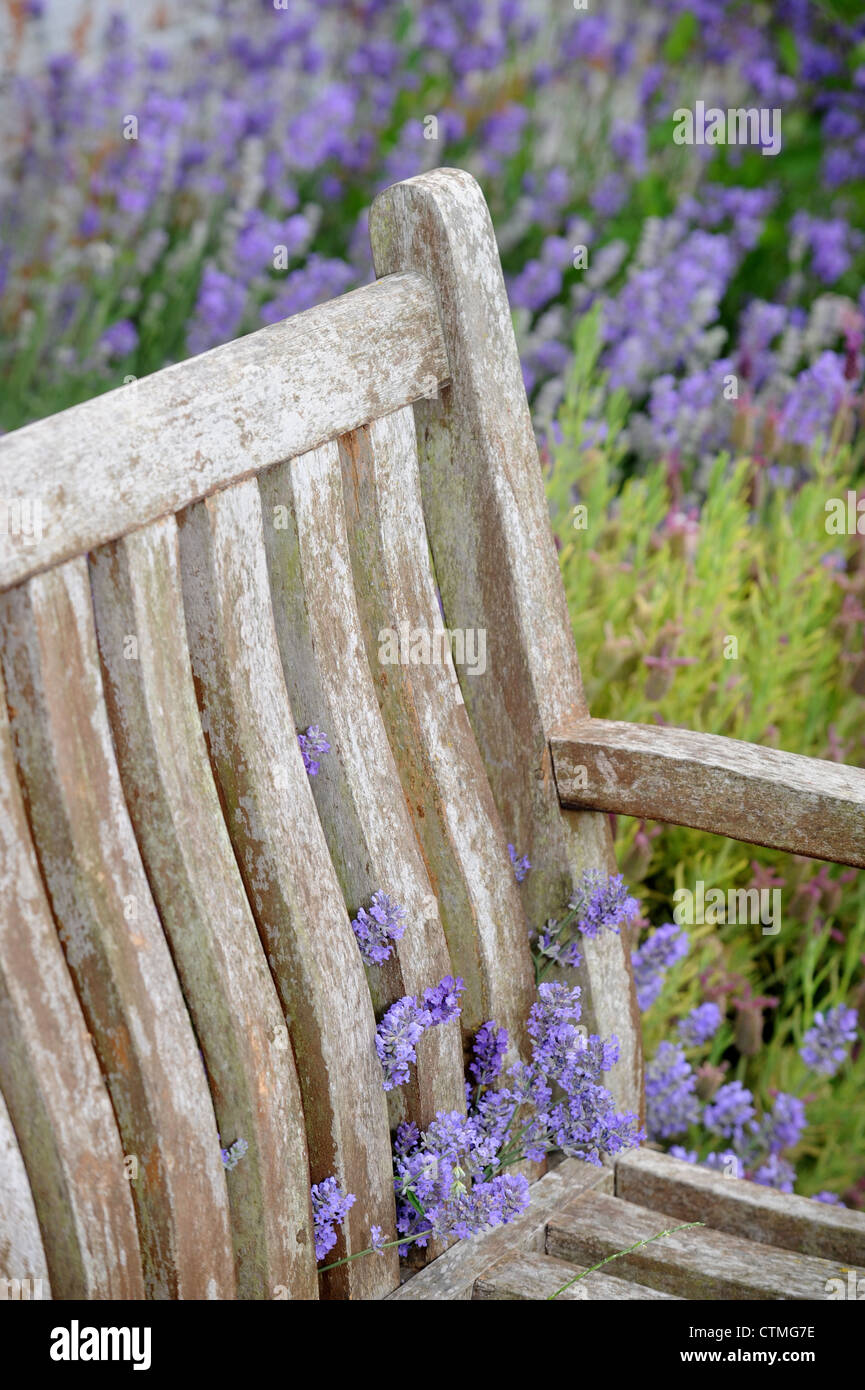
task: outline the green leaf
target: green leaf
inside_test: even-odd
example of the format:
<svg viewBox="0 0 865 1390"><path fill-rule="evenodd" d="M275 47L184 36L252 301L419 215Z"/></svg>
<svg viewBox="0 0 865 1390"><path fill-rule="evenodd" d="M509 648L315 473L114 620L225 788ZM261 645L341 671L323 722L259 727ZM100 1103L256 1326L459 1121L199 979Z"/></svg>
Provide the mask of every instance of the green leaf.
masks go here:
<svg viewBox="0 0 865 1390"><path fill-rule="evenodd" d="M667 38L664 47L664 57L670 64L682 61L688 53L696 40L698 32L698 23L695 15L689 11L685 11L680 16Z"/></svg>
<svg viewBox="0 0 865 1390"><path fill-rule="evenodd" d="M794 34L791 29L785 27L778 32L777 41L779 55L787 72L794 76L798 76L800 65L800 58Z"/></svg>

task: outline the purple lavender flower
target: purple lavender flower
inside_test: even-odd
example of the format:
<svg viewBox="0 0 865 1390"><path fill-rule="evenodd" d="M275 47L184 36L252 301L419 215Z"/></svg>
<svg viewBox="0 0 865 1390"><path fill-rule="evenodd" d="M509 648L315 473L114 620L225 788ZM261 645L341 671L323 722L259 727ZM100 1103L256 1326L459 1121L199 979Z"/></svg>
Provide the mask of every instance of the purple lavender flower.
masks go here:
<svg viewBox="0 0 865 1390"><path fill-rule="evenodd" d="M423 994L423 1004L430 1015L431 1022L429 1026L436 1026L460 1015L459 996L465 989L465 982L460 977L446 976L435 987L426 989Z"/></svg>
<svg viewBox="0 0 865 1390"><path fill-rule="evenodd" d="M446 976L436 987L425 990L422 1001L412 996L404 996L390 1006L377 1027L375 1043L384 1074L383 1089L389 1090L408 1081L410 1076L409 1065L417 1060L416 1046L426 1029L440 1024L460 1015L459 996L466 988L462 979Z"/></svg>
<svg viewBox="0 0 865 1390"><path fill-rule="evenodd" d="M383 1088L389 1090L408 1082L410 1076L409 1065L417 1060L416 1047L425 1030L433 1023L429 1011L421 1006L414 996L404 996L391 1005L377 1026L375 1044L384 1075Z"/></svg>
<svg viewBox="0 0 865 1390"><path fill-rule="evenodd" d="M718 1005L713 1002L707 1002L696 1007L678 1023L677 1030L680 1040L688 1047L702 1046L714 1037L722 1021L722 1015Z"/></svg>
<svg viewBox="0 0 865 1390"><path fill-rule="evenodd" d="M707 1155L702 1165L711 1170L721 1172L726 1175L741 1179L745 1178L745 1167L742 1159L733 1148L717 1152L711 1152Z"/></svg>
<svg viewBox="0 0 865 1390"><path fill-rule="evenodd" d="M489 1226L512 1220L529 1202L525 1179L501 1171L509 1164L526 1158L539 1160L555 1148L598 1165L603 1154L613 1154L640 1142L644 1136L634 1115L616 1113L611 1093L601 1084L601 1075L615 1063L619 1051L615 1038L603 1041L579 1028L580 991L560 984L543 984L529 1016L528 1031L532 1041L532 1061L514 1063L503 1080L500 1067L508 1035L491 1020L480 1029L475 1041L473 1070L478 1088L467 1088L468 1114L441 1112L422 1135L414 1124L400 1124L394 1145L398 1235L404 1237L403 1252L411 1240L423 1246L432 1235L463 1238ZM487 1089L492 1081L499 1082L498 1089Z"/></svg>
<svg viewBox="0 0 865 1390"><path fill-rule="evenodd" d="M320 768L319 758L323 754L331 751L331 746L317 724L308 727L305 733L298 734L298 740L305 768L310 777L317 775Z"/></svg>
<svg viewBox="0 0 865 1390"><path fill-rule="evenodd" d="M551 918L536 935L536 952L558 965L575 968L581 964L582 958L577 933L593 940L605 931L619 932L622 924L632 918L639 910L639 902L629 895L621 874L609 875L598 869L590 869L583 872L568 902L568 911L564 918L558 920Z"/></svg>
<svg viewBox="0 0 865 1390"><path fill-rule="evenodd" d="M475 1036L472 1046L474 1060L469 1064L469 1070L475 1078L476 1086L489 1086L499 1077L509 1041L507 1031L502 1027L498 1027L493 1020L482 1025Z"/></svg>
<svg viewBox="0 0 865 1390"><path fill-rule="evenodd" d="M200 284L194 315L187 332L187 346L190 354L196 355L235 337L240 327L247 301L247 290L245 285L212 266L206 266Z"/></svg>
<svg viewBox="0 0 865 1390"><path fill-rule="evenodd" d="M707 1127L717 1133L734 1141L741 1141L746 1124L752 1119L756 1113L753 1103L753 1094L737 1080L720 1087L711 1103L705 1107L703 1118Z"/></svg>
<svg viewBox="0 0 865 1390"><path fill-rule="evenodd" d="M512 844L508 844L508 851L511 862L514 868L514 872L517 883L523 882L531 868L531 863L525 855L520 858L517 855L515 848Z"/></svg>
<svg viewBox="0 0 865 1390"><path fill-rule="evenodd" d="M806 369L796 378L793 389L785 401L780 414L780 431L789 442L810 447L817 438L828 438L843 403L849 397L850 385L845 376L845 361L842 355L826 350L817 359L812 366Z"/></svg>
<svg viewBox="0 0 865 1390"><path fill-rule="evenodd" d="M272 324L299 313L324 301L337 297L345 292L355 279L355 272L347 263L336 258L325 258L313 252L302 267L289 273L281 283L277 297L263 306L260 315L263 324Z"/></svg>
<svg viewBox="0 0 865 1390"><path fill-rule="evenodd" d="M794 1189L795 1175L795 1169L791 1163L774 1152L768 1156L762 1164L754 1171L753 1181L761 1185L768 1186L787 1193L792 1193Z"/></svg>
<svg viewBox="0 0 865 1390"><path fill-rule="evenodd" d="M813 1025L805 1034L799 1054L806 1064L822 1075L829 1077L834 1076L841 1064L846 1060L850 1044L857 1038L857 1018L855 1010L839 1004L825 1012L815 1012Z"/></svg>
<svg viewBox="0 0 865 1390"><path fill-rule="evenodd" d="M813 273L825 284L833 284L842 277L851 266L853 255L861 244L861 236L842 218L823 219L812 217L801 211L791 219L790 228L792 235L811 253Z"/></svg>
<svg viewBox="0 0 865 1390"><path fill-rule="evenodd" d="M842 1200L839 1195L827 1190L814 1194L812 1199L821 1203L845 1207L846 1205Z"/></svg>
<svg viewBox="0 0 865 1390"><path fill-rule="evenodd" d="M784 1149L796 1147L806 1126L805 1104L798 1098L780 1091L775 1097L771 1117L764 1117L765 1136L771 1153L776 1154Z"/></svg>
<svg viewBox="0 0 865 1390"><path fill-rule="evenodd" d="M370 1239L371 1249L377 1253L384 1253L385 1244L386 1244L382 1230L380 1226L373 1224L371 1227Z"/></svg>
<svg viewBox="0 0 865 1390"><path fill-rule="evenodd" d="M135 350L138 344L138 333L133 323L128 319L123 319L113 324L102 333L98 345L108 358L117 358L126 356Z"/></svg>
<svg viewBox="0 0 865 1390"><path fill-rule="evenodd" d="M622 925L632 919L639 912L639 903L628 892L621 874L609 875L598 869L590 869L584 871L569 900L568 909L576 915L576 925L580 932L590 939L595 939L605 931L619 932Z"/></svg>
<svg viewBox="0 0 865 1390"><path fill-rule="evenodd" d="M641 946L632 953L631 962L634 973L639 1007L644 1012L652 1005L661 993L668 970L688 953L688 934L674 923L667 923L657 928Z"/></svg>
<svg viewBox="0 0 865 1390"><path fill-rule="evenodd" d="M337 1242L338 1236L337 1227L342 1224L356 1199L354 1193L343 1194L334 1175L311 1187L311 1195L314 1223L314 1238L316 1261L322 1260Z"/></svg>
<svg viewBox="0 0 865 1390"><path fill-rule="evenodd" d="M248 1142L242 1138L238 1138L227 1148L221 1148L221 1156L224 1167L229 1171L233 1170L248 1151Z"/></svg>
<svg viewBox="0 0 865 1390"><path fill-rule="evenodd" d="M405 929L405 909L387 894L380 890L373 894L369 909L360 908L356 918L351 922L364 963L371 966L383 964L391 955L392 943L403 936Z"/></svg>
<svg viewBox="0 0 865 1390"><path fill-rule="evenodd" d="M668 1041L662 1041L655 1056L646 1067L646 1098L647 1130L650 1138L655 1141L682 1133L697 1121L699 1110L695 1093L696 1077L681 1048Z"/></svg>
<svg viewBox="0 0 865 1390"><path fill-rule="evenodd" d="M641 176L645 173L647 165L646 150L646 128L639 122L626 123L617 121L613 126L610 135L610 148L616 158L625 162L634 174Z"/></svg>
<svg viewBox="0 0 865 1390"><path fill-rule="evenodd" d="M669 1155L691 1164L696 1164L698 1160L697 1150L688 1150L682 1146L678 1145L672 1145L668 1151Z"/></svg>

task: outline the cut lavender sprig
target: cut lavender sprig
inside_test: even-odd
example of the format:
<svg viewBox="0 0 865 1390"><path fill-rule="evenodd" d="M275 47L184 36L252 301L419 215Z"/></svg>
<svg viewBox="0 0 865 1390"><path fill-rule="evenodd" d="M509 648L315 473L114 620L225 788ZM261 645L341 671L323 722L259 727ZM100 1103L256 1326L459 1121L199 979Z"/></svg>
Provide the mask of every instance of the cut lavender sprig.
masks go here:
<svg viewBox="0 0 865 1390"><path fill-rule="evenodd" d="M298 734L298 740L305 768L310 777L317 775L320 768L320 756L331 751L331 747L318 725L310 725L305 732Z"/></svg>
<svg viewBox="0 0 865 1390"><path fill-rule="evenodd" d="M383 964L391 955L393 942L402 938L405 930L405 909L385 892L378 890L373 895L368 909L360 908L356 917L351 923L363 960L367 965L376 966Z"/></svg>
<svg viewBox="0 0 865 1390"><path fill-rule="evenodd" d="M422 1001L413 996L404 996L391 1005L377 1026L375 1044L383 1072L383 1088L388 1091L409 1081L409 1065L417 1060L416 1046L425 1031L460 1015L458 1000L465 987L462 979L446 976L436 987L425 990Z"/></svg>
<svg viewBox="0 0 865 1390"><path fill-rule="evenodd" d="M321 1261L337 1242L338 1233L336 1228L342 1224L356 1199L353 1193L343 1194L334 1175L311 1187L311 1196L314 1225L314 1239L316 1260Z"/></svg>
<svg viewBox="0 0 865 1390"><path fill-rule="evenodd" d="M553 964L564 967L576 968L583 962L579 944L580 937L595 939L605 931L619 933L622 925L633 918L639 911L639 902L629 894L621 874L609 875L597 868L584 870L570 897L566 915L560 920L550 918L542 929L535 934L536 977L540 981ZM539 957L545 957L545 963L541 964Z"/></svg>
<svg viewBox="0 0 865 1390"><path fill-rule="evenodd" d="M248 1151L248 1142L243 1138L237 1138L228 1148L221 1148L221 1154L223 1165L227 1171L233 1170Z"/></svg>
<svg viewBox="0 0 865 1390"><path fill-rule="evenodd" d="M522 883L526 877L531 868L531 864L527 856L518 857L516 850L513 844L508 844L508 852L517 883Z"/></svg>

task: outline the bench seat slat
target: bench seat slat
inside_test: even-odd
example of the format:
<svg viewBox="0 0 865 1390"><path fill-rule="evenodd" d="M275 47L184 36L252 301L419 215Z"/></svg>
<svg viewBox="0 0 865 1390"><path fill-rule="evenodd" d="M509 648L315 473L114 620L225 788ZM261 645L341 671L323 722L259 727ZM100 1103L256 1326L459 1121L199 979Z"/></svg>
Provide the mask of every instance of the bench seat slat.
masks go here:
<svg viewBox="0 0 865 1390"><path fill-rule="evenodd" d="M865 868L865 770L764 747L736 739L672 727L659 727L596 719L580 719L552 729L550 743L559 795L564 806L582 806L691 827L750 843Z"/></svg>
<svg viewBox="0 0 865 1390"><path fill-rule="evenodd" d="M616 1196L644 1207L659 1210L682 1221L703 1220L714 1229L751 1240L865 1269L865 1214L739 1179L646 1148L622 1156L616 1163Z"/></svg>
<svg viewBox="0 0 865 1390"><path fill-rule="evenodd" d="M691 1299L776 1300L825 1300L828 1281L839 1275L837 1263L752 1242L705 1227L682 1230L622 1255L615 1261L616 1277L633 1279L652 1288ZM548 1226L546 1247L549 1254L588 1267L679 1224L671 1215L649 1210L616 1197L588 1194L580 1205L552 1218Z"/></svg>
<svg viewBox="0 0 865 1390"><path fill-rule="evenodd" d="M40 503L41 536L0 527L0 590L58 562L86 552L160 516L179 509L219 487L306 450L434 390L448 379L448 365L432 287L418 274L389 277L14 432L0 440L0 501L7 505Z"/></svg>
<svg viewBox="0 0 865 1390"><path fill-rule="evenodd" d="M413 413L409 408L385 417L339 441L354 576L368 662L403 789L437 897L454 969L467 980L461 1021L467 1041L487 1019L495 1019L507 1028L514 1051L529 1055L525 1025L534 996L534 980L524 913L508 856L505 837L465 709L448 642L441 642L444 625L438 605L422 509ZM426 659L410 660L417 633L432 646ZM397 637L397 658L381 644ZM480 667L468 680L486 679Z"/></svg>
<svg viewBox="0 0 865 1390"><path fill-rule="evenodd" d="M93 554L90 569L109 713L130 815L208 1071L223 1147L242 1136L249 1150L227 1177L239 1298L270 1299L279 1285L294 1298L318 1298L318 1280L313 1251L308 1164L299 1085L285 1021L236 863L212 775L196 703L184 621L176 522L171 516Z"/></svg>
<svg viewBox="0 0 865 1390"><path fill-rule="evenodd" d="M306 1122L311 1174L316 1183L333 1174L357 1198L342 1229L347 1255L368 1248L371 1223L393 1234L395 1218L386 1098L374 1042L375 1021L362 963L330 858L300 753L277 645L265 555L260 494L255 480L238 484L194 506L179 518L183 598L197 699L226 823L288 1024L295 1053ZM396 1251L354 1261L324 1277L324 1296L375 1298L398 1284Z"/></svg>
<svg viewBox="0 0 865 1390"><path fill-rule="evenodd" d="M368 975L376 1016L405 994L418 995L453 971L439 914L409 816L373 688L355 598L343 509L341 472L337 447L334 442L274 469L260 479L270 579L277 635L290 702L301 727L319 723L332 746L311 786L346 905L352 917L381 888L404 906L406 929L386 965L369 967ZM408 1082L388 1094L392 1127L406 1119L425 1129L439 1110L464 1110L465 1103L460 1026L454 1021L426 1032Z"/></svg>
<svg viewBox="0 0 865 1390"><path fill-rule="evenodd" d="M548 1300L557 1293L557 1301L624 1300L671 1300L678 1296L619 1278L603 1271L592 1271L566 1289L568 1282L583 1271L581 1267L544 1254L529 1252L505 1257L476 1281L472 1299L479 1301Z"/></svg>
<svg viewBox="0 0 865 1390"><path fill-rule="evenodd" d="M129 1182L135 1206L148 1297L233 1297L235 1288L226 1188L211 1100L193 1032L136 845L117 770L102 689L87 565L83 558L53 570L0 597L0 638L13 737L37 852L66 955L112 1099L126 1154L137 1159L138 1175Z"/></svg>

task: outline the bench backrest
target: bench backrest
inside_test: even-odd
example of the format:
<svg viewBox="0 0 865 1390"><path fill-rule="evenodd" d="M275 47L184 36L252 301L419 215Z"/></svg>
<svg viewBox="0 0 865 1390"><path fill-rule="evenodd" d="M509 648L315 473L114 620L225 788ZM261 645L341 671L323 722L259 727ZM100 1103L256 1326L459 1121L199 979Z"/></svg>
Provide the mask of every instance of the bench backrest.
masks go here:
<svg viewBox="0 0 865 1390"><path fill-rule="evenodd" d="M386 189L370 213L378 283L16 432L0 441L0 494L11 517L39 519L0 538L0 882L0 1139L9 1154L18 1244L57 1297L380 1297L399 1282L395 1254L353 1261L319 1280L312 1243L309 1184L332 1174L357 1198L345 1226L346 1254L367 1247L371 1223L393 1233L390 1132L401 1118L425 1126L438 1110L463 1109L464 1045L485 1019L497 1018L520 1051L534 986L526 928L560 909L580 868L613 865L606 816L559 810L547 731L586 712L493 230L479 187L464 171L441 170ZM419 993L452 972L466 981L460 1022L427 1033L410 1084L385 1094L374 1044L375 1018L400 995ZM640 1034L623 942L592 943L583 972L585 1022L620 1039L622 1059L612 1083L621 1101L639 1103ZM408 928L385 967L365 970L349 921L379 888L405 906ZM316 777L307 776L295 734L317 723L332 744ZM466 638L468 662L455 668L442 628ZM219 1152L241 1136L249 1151L227 1172ZM534 866L518 889L507 844Z"/></svg>

